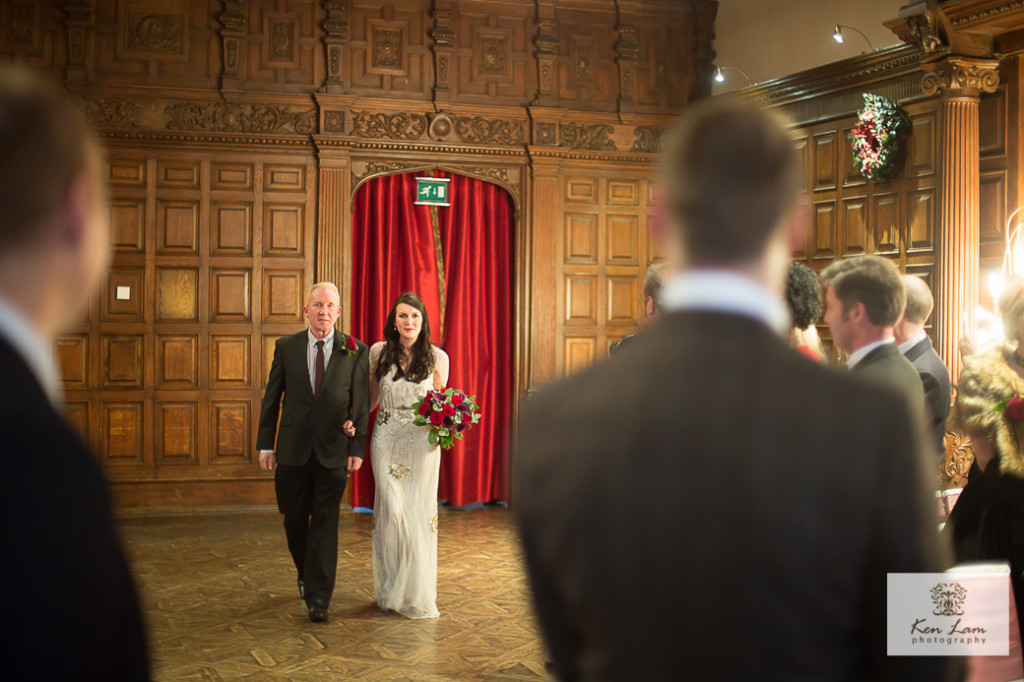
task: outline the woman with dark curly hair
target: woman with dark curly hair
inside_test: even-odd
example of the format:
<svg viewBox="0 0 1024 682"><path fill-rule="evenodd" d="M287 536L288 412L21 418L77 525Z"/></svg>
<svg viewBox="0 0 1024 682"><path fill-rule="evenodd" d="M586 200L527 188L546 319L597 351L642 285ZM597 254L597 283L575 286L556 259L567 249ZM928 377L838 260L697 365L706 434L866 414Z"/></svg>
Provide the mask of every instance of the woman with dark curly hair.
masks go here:
<svg viewBox="0 0 1024 682"><path fill-rule="evenodd" d="M822 357L821 345L815 325L822 312L822 300L821 289L818 277L814 270L802 263L791 261L789 269L786 290L786 298L794 326L791 335L791 343L800 351L815 361L820 362Z"/></svg>
<svg viewBox="0 0 1024 682"><path fill-rule="evenodd" d="M447 354L431 344L429 320L424 302L415 293L405 292L398 297L389 314L384 329L385 341L374 344L370 350L370 409L381 403L371 443L371 461L376 483L375 494L372 563L376 600L382 611L392 610L410 618L436 618L439 614L436 604L437 560L437 499L440 459L440 448L428 442L427 428L414 425L416 414L411 406L431 390L440 390L448 382L449 362Z"/></svg>

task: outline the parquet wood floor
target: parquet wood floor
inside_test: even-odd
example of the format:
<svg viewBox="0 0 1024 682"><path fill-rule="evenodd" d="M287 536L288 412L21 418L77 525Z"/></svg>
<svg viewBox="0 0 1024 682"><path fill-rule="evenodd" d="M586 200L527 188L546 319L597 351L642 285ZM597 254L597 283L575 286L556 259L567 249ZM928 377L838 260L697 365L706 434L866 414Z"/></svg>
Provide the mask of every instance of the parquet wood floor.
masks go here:
<svg viewBox="0 0 1024 682"><path fill-rule="evenodd" d="M372 516L342 514L338 579L328 623L311 623L295 586L295 572L286 548L283 528L278 515L200 518L159 522L136 520L122 522L123 538L139 583L148 624L156 680L248 680L287 681L356 680L548 680L539 635L530 608L526 583L509 512L502 508L440 512L438 607L442 614L438 620L416 621L381 613L374 603L370 561Z"/></svg>

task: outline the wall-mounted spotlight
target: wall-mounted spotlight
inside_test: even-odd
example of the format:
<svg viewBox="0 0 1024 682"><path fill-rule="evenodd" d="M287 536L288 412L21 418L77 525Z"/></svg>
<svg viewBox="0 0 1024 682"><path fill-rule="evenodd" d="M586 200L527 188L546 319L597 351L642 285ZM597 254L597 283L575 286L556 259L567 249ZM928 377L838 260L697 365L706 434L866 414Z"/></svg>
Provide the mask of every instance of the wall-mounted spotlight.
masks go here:
<svg viewBox="0 0 1024 682"><path fill-rule="evenodd" d="M719 83L724 83L726 79L723 71L735 71L744 77L747 81L748 86L753 84L752 80L740 69L733 67L723 66L725 67L716 67L714 75L714 80Z"/></svg>
<svg viewBox="0 0 1024 682"><path fill-rule="evenodd" d="M843 29L849 29L855 31L863 37L872 51L875 51L874 46L865 34L857 28L852 26L836 24L832 36L835 41L840 44L844 43Z"/></svg>

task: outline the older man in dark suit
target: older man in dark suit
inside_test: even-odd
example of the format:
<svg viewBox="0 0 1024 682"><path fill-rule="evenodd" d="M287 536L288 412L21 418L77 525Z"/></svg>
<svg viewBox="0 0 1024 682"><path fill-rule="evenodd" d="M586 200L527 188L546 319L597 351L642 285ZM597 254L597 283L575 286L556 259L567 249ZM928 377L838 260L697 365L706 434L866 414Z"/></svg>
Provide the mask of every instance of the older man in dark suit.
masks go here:
<svg viewBox="0 0 1024 682"><path fill-rule="evenodd" d="M276 453L275 486L279 509L284 516L287 544L298 573L298 590L308 606L310 621L325 622L336 579L340 505L347 481L347 472L360 469L365 451L369 409L368 347L334 328L340 313L340 296L336 285L327 282L313 285L303 312L310 325L305 331L277 340L261 412L257 441L260 463L265 470L273 470ZM342 429L348 419L355 423L356 434L349 438Z"/></svg>
<svg viewBox="0 0 1024 682"><path fill-rule="evenodd" d="M665 180L674 225L669 250L680 271L666 283L661 299L666 314L655 328L611 359L534 395L519 428L514 502L539 622L563 680L759 680L942 679L947 661L886 657L886 573L940 570L947 564L934 524L934 503L927 488L921 432L902 396L807 361L784 341L790 325L783 295L790 251L805 244L805 212L800 206L801 168L789 134L765 112L735 103L711 101L695 105L667 141Z"/></svg>
<svg viewBox="0 0 1024 682"><path fill-rule="evenodd" d="M852 373L893 389L902 394L922 423L927 423L924 390L916 369L900 352L894 338L893 329L902 316L906 301L906 294L899 270L890 260L876 256L861 256L837 261L824 270L821 277L826 290L826 308L825 320L829 327L835 346L849 354L847 366Z"/></svg>
<svg viewBox="0 0 1024 682"><path fill-rule="evenodd" d="M919 276L903 275L907 302L902 318L894 327L893 334L900 351L914 366L918 373L924 388L929 428L940 462L945 453L945 426L951 403L951 383L948 369L934 348L924 329L925 324L933 309L934 301L927 284Z"/></svg>
<svg viewBox="0 0 1024 682"><path fill-rule="evenodd" d="M83 313L102 282L109 261L110 231L102 155L92 135L67 98L35 81L26 71L0 64L0 396L0 430L3 446L3 474L0 478L0 617L4 622L0 646L0 675L7 680L148 680L150 675L143 622L131 574L116 533L106 481L92 453L60 414L62 391L52 353L53 340Z"/></svg>

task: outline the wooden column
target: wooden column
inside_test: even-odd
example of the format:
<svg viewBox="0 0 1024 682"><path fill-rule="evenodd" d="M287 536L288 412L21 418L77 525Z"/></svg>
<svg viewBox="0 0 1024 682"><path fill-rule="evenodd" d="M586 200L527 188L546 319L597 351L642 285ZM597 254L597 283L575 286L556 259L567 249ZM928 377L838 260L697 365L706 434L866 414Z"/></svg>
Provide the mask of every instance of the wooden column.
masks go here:
<svg viewBox="0 0 1024 682"><path fill-rule="evenodd" d="M941 93L943 98L941 132L941 185L937 264L937 280L934 284L937 304L934 316L937 338L937 350L949 368L952 377L959 377L960 363L958 343L961 336L974 328L975 312L979 299L979 249L980 245L979 198L980 185L979 154L979 102L981 92L993 92L998 85L998 60L965 58L956 56L938 56L921 63L925 74L922 83L923 90L930 95Z"/></svg>

